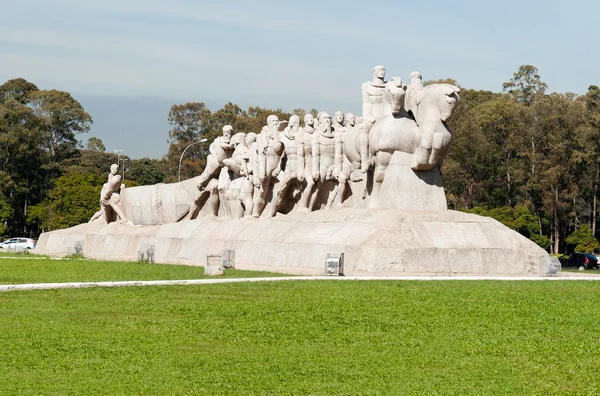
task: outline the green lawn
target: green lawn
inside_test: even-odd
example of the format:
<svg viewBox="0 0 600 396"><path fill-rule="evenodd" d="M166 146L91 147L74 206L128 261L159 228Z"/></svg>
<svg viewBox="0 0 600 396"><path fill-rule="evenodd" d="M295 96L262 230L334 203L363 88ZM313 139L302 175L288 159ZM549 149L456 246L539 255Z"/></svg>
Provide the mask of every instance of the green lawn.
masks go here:
<svg viewBox="0 0 600 396"><path fill-rule="evenodd" d="M70 259L54 260L34 255L2 254L0 258L0 284L47 283L79 282L114 281L143 280L173 280L205 278L203 267L197 267L176 265L154 264L131 262L116 262ZM225 270L224 277L248 277L281 276L281 274L253 271Z"/></svg>
<svg viewBox="0 0 600 396"><path fill-rule="evenodd" d="M271 394L492 395L591 395L600 393L598 374L600 363L600 283L580 281L551 282L453 281L292 281L280 282L158 287L106 288L66 290L0 292L0 394L108 394L112 395Z"/></svg>

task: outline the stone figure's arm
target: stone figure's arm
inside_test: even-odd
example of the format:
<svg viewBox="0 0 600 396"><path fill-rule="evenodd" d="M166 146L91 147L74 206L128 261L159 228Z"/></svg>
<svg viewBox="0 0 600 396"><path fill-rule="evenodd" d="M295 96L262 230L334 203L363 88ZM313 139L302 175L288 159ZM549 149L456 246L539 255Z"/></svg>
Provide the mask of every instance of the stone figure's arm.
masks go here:
<svg viewBox="0 0 600 396"><path fill-rule="evenodd" d="M257 167L255 170L255 174L257 174L258 178L261 182L266 179L266 145L264 144L264 140L265 134L260 134L257 140L257 146L258 150L257 157Z"/></svg>
<svg viewBox="0 0 600 396"><path fill-rule="evenodd" d="M218 139L217 137L210 145L209 148L209 153L212 154L213 158L218 158L216 150L216 143Z"/></svg>
<svg viewBox="0 0 600 396"><path fill-rule="evenodd" d="M318 136L320 136L320 131L316 130L312 135L312 139L311 143L312 147L312 176L315 181L319 179L320 171L319 173L320 161L320 149L319 145Z"/></svg>
<svg viewBox="0 0 600 396"><path fill-rule="evenodd" d="M370 97L367 91L368 87L368 83L363 83L362 86L362 101L363 105L362 107L363 113L363 117L372 116L373 111L371 102Z"/></svg>
<svg viewBox="0 0 600 396"><path fill-rule="evenodd" d="M343 141L344 133L337 133L334 138L334 160L333 177L337 177L343 166Z"/></svg>
<svg viewBox="0 0 600 396"><path fill-rule="evenodd" d="M297 157L298 165L297 178L301 183L304 179L305 161L303 138L299 138L295 141L297 141Z"/></svg>

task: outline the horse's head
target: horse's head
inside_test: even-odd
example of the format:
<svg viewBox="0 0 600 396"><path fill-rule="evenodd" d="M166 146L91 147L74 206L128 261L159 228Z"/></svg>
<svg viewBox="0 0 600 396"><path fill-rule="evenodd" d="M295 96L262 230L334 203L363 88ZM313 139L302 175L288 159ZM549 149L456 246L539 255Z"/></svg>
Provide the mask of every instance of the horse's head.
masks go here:
<svg viewBox="0 0 600 396"><path fill-rule="evenodd" d="M419 93L418 102L419 109L417 123L421 120L427 120L431 121L433 117L437 117L440 121L447 121L452 115L456 109L461 99L459 94L460 90L458 87L448 84L433 84L426 87Z"/></svg>

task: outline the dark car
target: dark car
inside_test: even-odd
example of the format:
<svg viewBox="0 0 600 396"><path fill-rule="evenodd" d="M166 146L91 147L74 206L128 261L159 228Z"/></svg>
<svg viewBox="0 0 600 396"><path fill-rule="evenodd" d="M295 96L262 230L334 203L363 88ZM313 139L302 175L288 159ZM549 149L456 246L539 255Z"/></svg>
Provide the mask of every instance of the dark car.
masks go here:
<svg viewBox="0 0 600 396"><path fill-rule="evenodd" d="M572 253L569 255L564 255L559 257L560 262L563 267L575 267L581 270L589 269L594 268L599 268L598 264L598 260L596 256L592 254L584 253Z"/></svg>

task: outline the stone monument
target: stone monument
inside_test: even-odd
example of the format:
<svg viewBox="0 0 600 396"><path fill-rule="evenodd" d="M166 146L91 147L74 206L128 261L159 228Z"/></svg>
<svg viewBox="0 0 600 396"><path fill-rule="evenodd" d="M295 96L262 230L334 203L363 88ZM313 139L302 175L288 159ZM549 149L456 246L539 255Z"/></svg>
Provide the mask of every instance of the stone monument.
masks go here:
<svg viewBox="0 0 600 396"><path fill-rule="evenodd" d="M206 257L224 251L234 251L237 268L300 274L323 274L325 257L344 257L344 275L454 274L459 275L549 275L553 268L548 254L528 239L490 218L448 210L440 170L452 138L447 122L460 103L460 89L450 84L423 85L421 72L411 72L408 86L398 77L385 81L386 67L375 66L372 80L361 84L363 116L335 111L333 118L326 111L320 111L315 122L311 114L305 114L303 127L297 115L284 122L270 114L262 131L234 132L230 125L223 126L223 134L212 142L206 168L198 177L177 183L125 188L113 167L101 195L101 207L90 223L42 234L36 248L39 253L62 255L77 243L87 257L133 261L142 246L153 246L153 256L156 262L205 265Z"/></svg>

